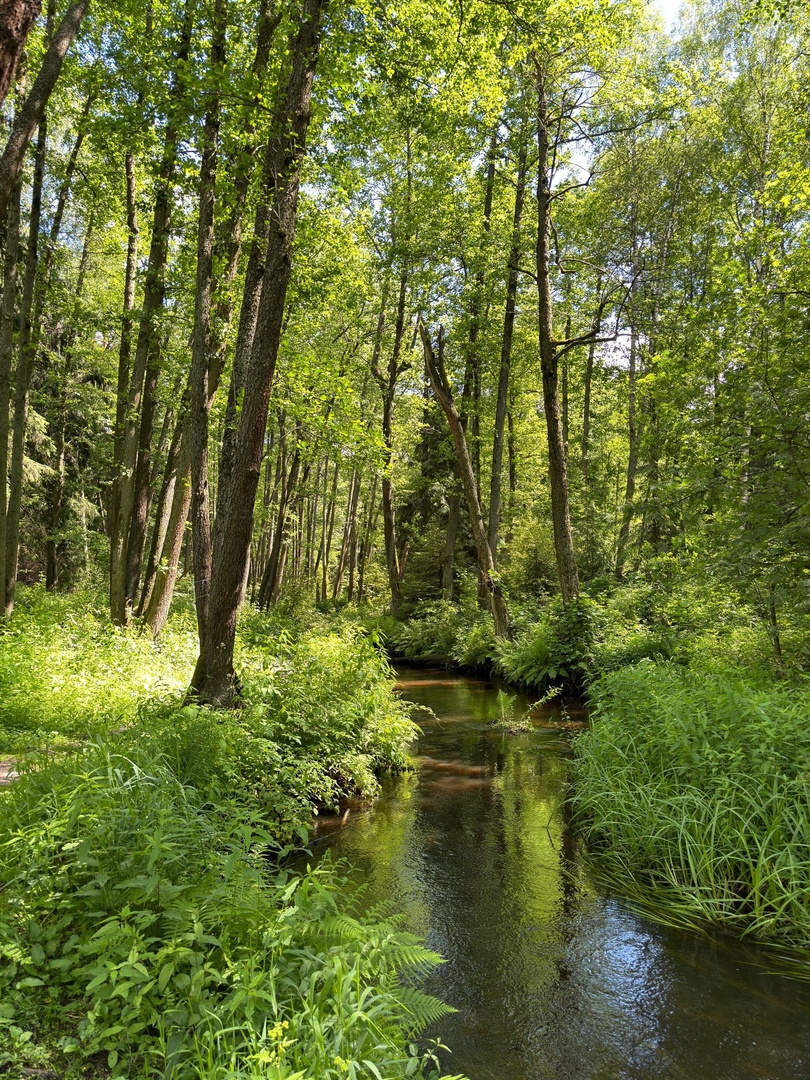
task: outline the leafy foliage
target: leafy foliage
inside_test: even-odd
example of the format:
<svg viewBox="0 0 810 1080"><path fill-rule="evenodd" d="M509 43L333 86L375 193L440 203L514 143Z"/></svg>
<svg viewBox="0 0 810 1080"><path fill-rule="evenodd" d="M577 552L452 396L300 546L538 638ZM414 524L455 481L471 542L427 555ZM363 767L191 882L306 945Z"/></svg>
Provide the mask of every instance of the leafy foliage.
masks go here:
<svg viewBox="0 0 810 1080"><path fill-rule="evenodd" d="M273 868L266 846L274 840L256 815L232 803L213 808L198 790L180 782L164 760L142 752L125 757L100 743L61 761L39 762L2 796L0 936L0 1062L49 1061L61 1071L79 1074L101 1053L111 1074L174 1077L270 1077L419 1076L426 1065L408 1039L447 1012L445 1007L409 983L439 961L391 918L357 919L338 909L336 872L324 868L300 875Z"/></svg>

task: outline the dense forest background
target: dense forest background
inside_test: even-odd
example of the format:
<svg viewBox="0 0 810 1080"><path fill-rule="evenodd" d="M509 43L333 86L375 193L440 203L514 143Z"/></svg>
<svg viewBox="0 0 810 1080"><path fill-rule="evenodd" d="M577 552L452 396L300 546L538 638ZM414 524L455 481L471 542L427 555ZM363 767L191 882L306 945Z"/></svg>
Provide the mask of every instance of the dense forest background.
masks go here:
<svg viewBox="0 0 810 1080"><path fill-rule="evenodd" d="M260 607L314 600L323 608L363 602L401 618L453 602L495 610L494 634L509 638L514 608L650 583L663 594L698 588L758 627L777 665L804 662L808 646L808 255L807 14L720 3L687 4L672 37L643 2L324 4L145 1L61 8L52 0L32 28L4 105L10 145L34 93L29 90L70 14L81 25L15 175L6 170L0 381L0 469L10 478L0 497L6 611L13 609L16 582L44 582L49 590L109 580L111 618L120 625L139 618L159 636L177 585L195 580L201 652L195 683L220 700L229 690L204 659L208 612L215 630L234 620L242 589Z"/></svg>

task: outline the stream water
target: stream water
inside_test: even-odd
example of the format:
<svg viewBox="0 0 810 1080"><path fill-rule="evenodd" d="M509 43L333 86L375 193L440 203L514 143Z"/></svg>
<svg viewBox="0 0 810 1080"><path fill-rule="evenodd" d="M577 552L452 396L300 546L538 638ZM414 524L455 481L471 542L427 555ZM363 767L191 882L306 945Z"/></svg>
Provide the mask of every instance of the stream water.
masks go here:
<svg viewBox="0 0 810 1080"><path fill-rule="evenodd" d="M433 711L413 713L422 730L416 751L422 761L417 773L389 783L375 806L320 825L319 851L328 848L348 862L367 906L386 901L407 914L407 924L447 959L424 987L459 1010L439 1024L445 1069L479 1080L802 1080L810 1078L810 987L765 971L766 958L733 942L715 942L655 925L596 888L583 865L561 809L569 746L553 709L546 709L533 732L509 735L487 724L498 712L497 688L488 682L428 669L400 669L398 688L407 700ZM518 715L529 703L516 696L513 707Z"/></svg>

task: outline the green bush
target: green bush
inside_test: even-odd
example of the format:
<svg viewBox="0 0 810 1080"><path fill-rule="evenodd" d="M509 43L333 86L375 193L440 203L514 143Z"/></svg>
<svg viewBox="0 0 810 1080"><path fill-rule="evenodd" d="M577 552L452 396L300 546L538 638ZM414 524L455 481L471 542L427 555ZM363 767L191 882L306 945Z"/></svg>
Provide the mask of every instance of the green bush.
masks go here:
<svg viewBox="0 0 810 1080"><path fill-rule="evenodd" d="M696 925L716 925L802 951L804 972L810 977L810 914L807 904L807 881L810 870L810 733L805 686L754 685L743 674L708 663L687 670L670 664L642 663L604 676L592 690L592 728L578 739L572 800L575 822L602 869L622 884L665 907L669 918Z"/></svg>
<svg viewBox="0 0 810 1080"><path fill-rule="evenodd" d="M513 642L499 644L498 665L501 673L510 682L537 690L545 690L552 686L560 686L570 693L582 693L594 671L599 627L598 608L594 602L585 597L568 604L556 599L547 605L537 623L516 636Z"/></svg>
<svg viewBox="0 0 810 1080"><path fill-rule="evenodd" d="M278 1080L355 1076L420 1076L432 1064L409 1042L416 1032L448 1011L408 981L439 962L390 918L357 919L340 909L335 871L323 868L298 876L271 867L265 845L273 839L250 812L232 803L214 808L158 758L139 751L124 758L100 744L58 761L39 762L0 798L0 1067L52 1068L60 1074L187 1078L268 1077Z"/></svg>
<svg viewBox="0 0 810 1080"><path fill-rule="evenodd" d="M389 635L389 644L395 654L414 660L433 660L441 662L447 661L451 656L456 637L461 612L458 606L448 601L436 601L417 605L413 617L406 622L398 624Z"/></svg>

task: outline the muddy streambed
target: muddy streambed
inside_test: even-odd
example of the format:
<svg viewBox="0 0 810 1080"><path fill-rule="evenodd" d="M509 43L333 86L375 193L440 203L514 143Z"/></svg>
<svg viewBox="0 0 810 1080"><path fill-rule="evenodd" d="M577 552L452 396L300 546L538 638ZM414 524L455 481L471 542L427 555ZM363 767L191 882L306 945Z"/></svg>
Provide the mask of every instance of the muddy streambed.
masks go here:
<svg viewBox="0 0 810 1080"><path fill-rule="evenodd" d="M561 809L567 763L567 742L557 725L563 718L549 708L531 733L506 734L487 725L507 703L491 683L434 669L399 669L399 690L406 699L433 711L413 714L423 731L416 750L421 762L418 773L389 783L375 806L322 825L316 851L329 850L347 860L367 906L387 901L406 913L408 925L447 959L425 987L460 1010L440 1023L437 1033L453 1053L442 1056L446 1068L477 1080L806 1080L810 1075L810 987L764 971L765 958L735 942L714 942L652 924L594 886L581 861ZM512 707L518 715L529 701L516 697Z"/></svg>

